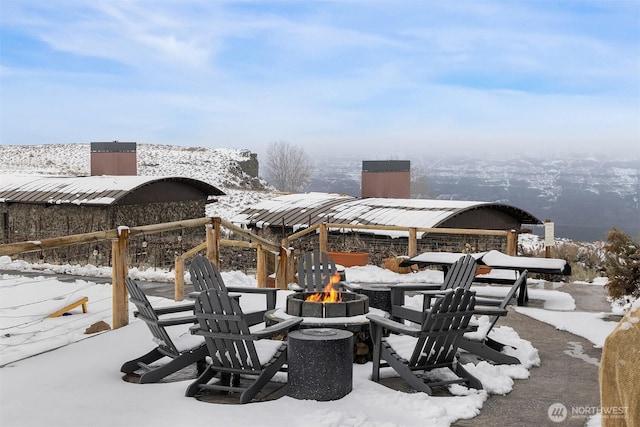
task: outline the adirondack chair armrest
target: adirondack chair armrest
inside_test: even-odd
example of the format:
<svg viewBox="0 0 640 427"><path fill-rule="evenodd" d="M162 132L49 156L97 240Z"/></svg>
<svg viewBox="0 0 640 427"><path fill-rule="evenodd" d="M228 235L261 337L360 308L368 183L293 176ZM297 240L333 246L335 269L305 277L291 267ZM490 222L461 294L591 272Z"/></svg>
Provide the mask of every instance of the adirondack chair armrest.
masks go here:
<svg viewBox="0 0 640 427"><path fill-rule="evenodd" d="M389 287L391 295L390 294L391 306L400 306L404 305L404 301L405 293L408 292L433 291L440 290L441 286L440 284L426 284L421 283L417 284L409 284L393 285Z"/></svg>
<svg viewBox="0 0 640 427"><path fill-rule="evenodd" d="M431 298L445 295L447 293L451 293L453 289L443 290L438 289L435 289L431 290L421 290L416 293L418 293L425 296L425 297L429 297Z"/></svg>
<svg viewBox="0 0 640 427"><path fill-rule="evenodd" d="M390 286L392 303L395 299L398 303L403 303L404 295L407 292L434 291L441 290L441 284L429 284L417 283L415 284L399 284Z"/></svg>
<svg viewBox="0 0 640 427"><path fill-rule="evenodd" d="M474 310L474 314L477 315L498 316L502 316L507 315L508 311L505 309L498 309L500 308L493 309L489 308L479 307L476 306Z"/></svg>
<svg viewBox="0 0 640 427"><path fill-rule="evenodd" d="M253 287L233 286L227 286L227 291L230 292L246 293L261 294L265 294L267 301L267 309L271 309L275 308L277 288L257 288Z"/></svg>
<svg viewBox="0 0 640 427"><path fill-rule="evenodd" d="M442 284L430 283L408 283L406 284L397 284L390 286L391 289L405 292L410 291L422 291L437 290L441 289Z"/></svg>
<svg viewBox="0 0 640 427"><path fill-rule="evenodd" d="M378 315L367 315L367 317L375 326L384 328L389 330L400 334L404 334L412 336L417 336L421 333L421 329L417 327L413 326L409 326Z"/></svg>
<svg viewBox="0 0 640 427"><path fill-rule="evenodd" d="M271 337L282 333L300 324L304 319L297 317L295 318L291 318L275 324L264 328L258 331L252 332L251 335L256 337L257 339L261 339Z"/></svg>
<svg viewBox="0 0 640 427"><path fill-rule="evenodd" d="M197 319L195 315L193 316L188 316L163 319L158 320L157 324L163 327L172 326L191 323L196 323Z"/></svg>
<svg viewBox="0 0 640 427"><path fill-rule="evenodd" d="M188 311L193 312L195 304L193 303L189 303L191 304L185 304L177 306L166 307L158 308L154 308L154 311L159 315L169 314L173 313L186 312Z"/></svg>
<svg viewBox="0 0 640 427"><path fill-rule="evenodd" d="M476 306L480 305L485 306L500 306L504 300L495 298L488 297L481 297L475 296Z"/></svg>

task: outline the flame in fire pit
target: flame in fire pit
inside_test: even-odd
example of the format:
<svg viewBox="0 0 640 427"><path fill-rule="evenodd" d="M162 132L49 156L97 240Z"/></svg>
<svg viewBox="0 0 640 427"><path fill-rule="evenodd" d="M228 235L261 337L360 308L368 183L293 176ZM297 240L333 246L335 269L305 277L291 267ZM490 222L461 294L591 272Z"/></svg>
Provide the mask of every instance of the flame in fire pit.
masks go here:
<svg viewBox="0 0 640 427"><path fill-rule="evenodd" d="M342 302L342 299L340 295L340 292L334 289L334 285L340 281L340 275L337 271L330 279L329 283L324 288L323 292L314 293L306 298L305 301L327 303Z"/></svg>

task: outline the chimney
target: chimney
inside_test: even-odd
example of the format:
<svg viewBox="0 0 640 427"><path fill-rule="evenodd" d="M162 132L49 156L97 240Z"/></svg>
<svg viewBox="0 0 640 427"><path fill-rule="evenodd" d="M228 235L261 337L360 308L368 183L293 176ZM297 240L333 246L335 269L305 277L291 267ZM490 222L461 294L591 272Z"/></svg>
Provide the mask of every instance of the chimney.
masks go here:
<svg viewBox="0 0 640 427"><path fill-rule="evenodd" d="M362 161L361 198L410 198L410 161L387 160L389 161Z"/></svg>
<svg viewBox="0 0 640 427"><path fill-rule="evenodd" d="M114 141L112 142L91 142L91 175L137 175L137 167L136 142L122 142Z"/></svg>

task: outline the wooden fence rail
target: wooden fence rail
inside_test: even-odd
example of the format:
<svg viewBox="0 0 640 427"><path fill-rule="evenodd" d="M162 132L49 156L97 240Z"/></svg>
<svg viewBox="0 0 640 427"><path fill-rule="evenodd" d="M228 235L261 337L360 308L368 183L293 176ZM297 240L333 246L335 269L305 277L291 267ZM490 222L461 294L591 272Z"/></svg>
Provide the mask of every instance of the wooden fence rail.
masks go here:
<svg viewBox="0 0 640 427"><path fill-rule="evenodd" d="M187 220L133 227L123 226L110 230L0 245L0 255L13 255L73 245L110 241L112 248L112 289L113 329L128 325L128 299L125 283L128 274L129 256L129 239L140 234L151 234L204 226L206 233L204 242L175 257L175 282L174 297L176 301L182 300L184 295L184 261L205 249L207 257L220 269L220 245L255 249L257 262L256 279L259 287L265 287L267 280L267 253L272 253L276 259L275 284L277 288L284 289L294 280L295 270L295 254L289 243L312 232L319 233L319 249L327 252L328 233L332 231L359 230L379 230L408 232L408 256L416 255L418 233L481 235L506 236L507 242L507 254L516 255L517 231L440 228L427 228L329 223L318 224L283 238L280 246L268 240L219 217L206 217ZM221 231L222 226L237 236L248 240L237 240L223 239Z"/></svg>

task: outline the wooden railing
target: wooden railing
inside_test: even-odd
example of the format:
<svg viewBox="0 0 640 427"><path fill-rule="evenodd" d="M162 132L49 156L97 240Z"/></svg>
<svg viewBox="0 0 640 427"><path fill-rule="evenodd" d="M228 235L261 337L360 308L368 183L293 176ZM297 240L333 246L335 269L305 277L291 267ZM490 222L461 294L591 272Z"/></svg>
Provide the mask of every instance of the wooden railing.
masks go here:
<svg viewBox="0 0 640 427"><path fill-rule="evenodd" d="M418 233L481 235L504 236L507 240L507 254L516 255L517 231L440 228L427 228L329 223L317 224L284 238L279 245L235 225L219 217L195 219L133 227L122 226L116 229L51 238L35 241L18 242L0 245L0 255L13 255L80 244L95 243L99 241L111 241L112 251L112 293L113 325L114 329L127 325L129 320L128 299L125 283L129 267L129 241L130 237L204 226L206 231L206 237L204 242L175 257L175 275L174 298L178 302L184 298L184 261L205 249L207 258L220 268L220 246L241 247L255 249L257 253L256 279L258 287L265 287L267 283L267 253L271 251L276 257L275 286L280 289L286 289L288 283L293 282L295 273L295 255L290 243L294 240L313 232L319 233L319 249L327 252L328 232L332 230L379 230L408 232L408 256L416 256ZM222 227L247 240L238 240L222 239Z"/></svg>
<svg viewBox="0 0 640 427"><path fill-rule="evenodd" d="M470 235L499 236L504 236L507 241L507 254L515 256L517 251L517 236L518 234L516 230L495 230L473 229L447 228L428 228L412 227L369 225L361 225L334 223L320 223L293 234L283 239L283 246L288 247L291 241L299 238L313 232L319 232L319 247L320 251L327 252L328 232L332 230L376 230L408 232L408 256L411 257L417 255L417 233Z"/></svg>
<svg viewBox="0 0 640 427"><path fill-rule="evenodd" d="M141 234L145 235L204 226L206 230L206 237L204 242L176 257L175 286L174 296L176 300L183 300L184 276L184 260L205 249L206 256L220 268L220 246L239 246L257 249L257 276L258 286L266 286L266 250L280 255L288 253L284 249L261 237L220 218L205 217L196 219L133 227L120 226L116 229L29 241L4 244L0 245L0 256L34 252L74 245L89 244L105 241L111 241L112 255L112 325L114 329L127 325L129 320L128 299L125 283L129 268L129 242L130 238ZM250 241L241 241L221 239L220 227L226 227L236 235L249 239Z"/></svg>

